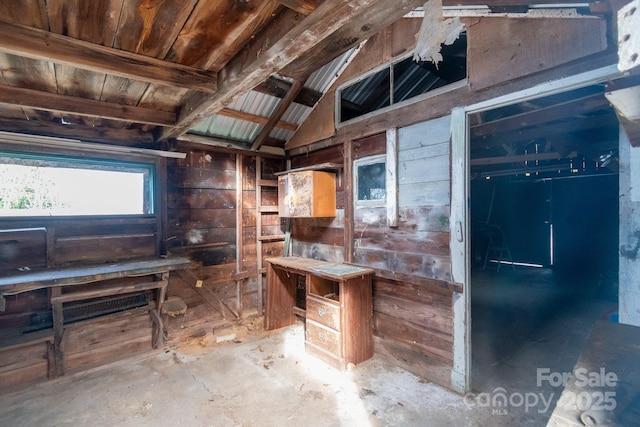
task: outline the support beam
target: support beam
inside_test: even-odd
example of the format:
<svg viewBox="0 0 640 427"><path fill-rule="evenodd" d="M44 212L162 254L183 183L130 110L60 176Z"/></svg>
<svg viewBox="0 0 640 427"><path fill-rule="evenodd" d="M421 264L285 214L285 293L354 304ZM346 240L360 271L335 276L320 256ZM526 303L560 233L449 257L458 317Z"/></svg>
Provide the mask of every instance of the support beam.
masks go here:
<svg viewBox="0 0 640 427"><path fill-rule="evenodd" d="M134 123L140 123L164 126L175 125L176 119L175 113L94 100L82 98L8 86L0 86L0 103L29 107L34 109L106 119L111 119Z"/></svg>
<svg viewBox="0 0 640 427"><path fill-rule="evenodd" d="M242 120L260 124L265 125L269 122L269 118L256 115L236 110L229 109L224 107L223 109L216 113L216 114L240 120ZM296 124L278 120L275 127L292 131L296 131L298 127Z"/></svg>
<svg viewBox="0 0 640 427"><path fill-rule="evenodd" d="M324 46L323 41L335 33L341 34L349 27L349 39L338 49L327 56L321 56L324 62L328 61L350 47L359 40L367 37L374 28L383 28L422 3L422 0L399 0L393 3L383 0L355 0L347 2L340 0L325 0L315 11L262 52L257 58L246 64L244 56L231 61L219 75L227 77L219 83L218 92L210 95L196 94L185 103L178 120L178 126L164 131L159 139L163 140L181 135L203 119L213 114L249 90L255 87L267 78L303 56L312 52L317 57L318 47Z"/></svg>
<svg viewBox="0 0 640 427"><path fill-rule="evenodd" d="M254 141L251 149L254 151L260 148L266 140L271 132L292 103L294 99L302 88L302 82L295 80L286 96L282 100L267 122L263 127L261 131Z"/></svg>
<svg viewBox="0 0 640 427"><path fill-rule="evenodd" d="M295 11L305 16L309 15L309 14L315 10L318 4L322 2L322 0L278 0L278 2L286 7Z"/></svg>
<svg viewBox="0 0 640 427"><path fill-rule="evenodd" d="M598 93L588 96L557 104L530 112L527 112L484 123L471 127L471 138L476 138L493 134L517 130L526 127L559 120L567 117L595 111L599 109L609 108L609 103L601 93Z"/></svg>
<svg viewBox="0 0 640 427"><path fill-rule="evenodd" d="M0 127L3 131L27 134L77 139L83 141L100 142L112 144L116 141L125 141L128 143L157 148L150 132L145 132L140 129L115 128L105 127L95 128L97 127L87 125L74 123L65 125L48 121L36 120L23 120L0 118Z"/></svg>
<svg viewBox="0 0 640 427"><path fill-rule="evenodd" d="M518 163L528 161L551 160L559 160L565 158L573 158L577 157L577 151L571 151L568 156L564 156L559 153L555 152L532 154L521 155L505 156L486 158L470 159L470 166L490 165L512 163Z"/></svg>
<svg viewBox="0 0 640 427"><path fill-rule="evenodd" d="M217 74L211 72L190 67L79 40L65 36L30 27L0 21L0 51L39 60L43 60L83 69L161 85L173 86L212 93L217 90Z"/></svg>
<svg viewBox="0 0 640 427"><path fill-rule="evenodd" d="M291 86L291 83L281 79L272 76L254 88L253 89L254 91L280 98L284 98L288 92ZM314 107L317 102L319 101L323 94L320 92L309 88L303 87L294 100L294 102L309 107Z"/></svg>

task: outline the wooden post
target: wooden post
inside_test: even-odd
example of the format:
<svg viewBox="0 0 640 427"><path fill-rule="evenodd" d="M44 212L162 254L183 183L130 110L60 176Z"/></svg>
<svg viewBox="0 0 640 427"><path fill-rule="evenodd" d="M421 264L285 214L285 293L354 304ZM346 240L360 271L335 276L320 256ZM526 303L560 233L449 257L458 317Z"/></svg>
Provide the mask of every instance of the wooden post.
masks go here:
<svg viewBox="0 0 640 427"><path fill-rule="evenodd" d="M54 340L53 347L54 352L55 378L64 375L64 354L62 346L64 331L64 324L63 303L53 303L52 308ZM57 286L52 288L51 294L52 298L61 296L61 287Z"/></svg>
<svg viewBox="0 0 640 427"><path fill-rule="evenodd" d="M386 136L386 193L387 215L387 225L390 227L398 227L398 182L397 178L398 164L398 133L396 128L387 129Z"/></svg>
<svg viewBox="0 0 640 427"><path fill-rule="evenodd" d="M348 140L344 142L344 185L345 201L344 246L344 261L350 264L353 260L353 255L354 245L353 241L354 215L353 177L353 156L352 141Z"/></svg>
<svg viewBox="0 0 640 427"><path fill-rule="evenodd" d="M244 271L244 261L243 256L244 252L243 243L243 206L244 174L244 156L238 153L236 156L236 276ZM244 279L239 277L236 281L237 305L237 311L240 318L243 318L243 307Z"/></svg>

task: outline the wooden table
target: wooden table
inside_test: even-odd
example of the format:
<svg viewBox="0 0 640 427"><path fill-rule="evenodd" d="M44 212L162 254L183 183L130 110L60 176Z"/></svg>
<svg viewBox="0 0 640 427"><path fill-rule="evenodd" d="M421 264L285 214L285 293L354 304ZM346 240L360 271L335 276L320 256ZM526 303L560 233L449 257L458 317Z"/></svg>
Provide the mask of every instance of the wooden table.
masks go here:
<svg viewBox="0 0 640 427"><path fill-rule="evenodd" d="M11 295L34 290L47 288L51 290L51 301L53 320L53 344L55 359L55 376L64 375L64 354L61 345L64 332L64 320L63 303L149 290L157 290L157 300L155 308L149 311L154 325L152 341L154 348L162 345L163 329L161 312L167 289L170 271L187 268L191 262L185 258L176 257L174 258L152 258L113 263L53 268L38 270L16 271L8 276L0 277L0 309L2 308L5 295ZM91 288L84 287L78 291L73 290L74 286L115 279L141 276L154 276L151 281L125 285L112 283L105 286L97 285Z"/></svg>
<svg viewBox="0 0 640 427"><path fill-rule="evenodd" d="M296 321L296 314L305 317L305 347L308 352L341 369L345 369L348 364L357 364L373 356L372 309L372 269L348 264L340 264L297 257L268 258L266 311L265 316L265 329L271 330L291 325ZM296 306L296 294L297 284L301 277L305 282L305 309Z"/></svg>

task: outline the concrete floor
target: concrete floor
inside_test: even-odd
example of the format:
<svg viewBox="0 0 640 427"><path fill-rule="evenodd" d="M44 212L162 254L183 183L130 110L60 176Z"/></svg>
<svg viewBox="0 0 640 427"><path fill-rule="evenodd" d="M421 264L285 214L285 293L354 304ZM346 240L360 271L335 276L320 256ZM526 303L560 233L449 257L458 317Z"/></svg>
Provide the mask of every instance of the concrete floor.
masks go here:
<svg viewBox="0 0 640 427"><path fill-rule="evenodd" d="M499 273L488 271L476 271L472 276L472 386L475 394L488 393L495 396L497 388L502 388L508 396L535 393L550 402L548 411L542 401L528 409L526 405L509 407L505 412L497 411L497 417L512 417L521 425L546 426L563 388L537 385L537 369L542 368L554 372L571 372L588 340L595 321L606 319L607 314L617 310L615 285L602 283L591 283L585 278L576 281L556 274L550 269L518 268L514 271L504 267Z"/></svg>
<svg viewBox="0 0 640 427"><path fill-rule="evenodd" d="M542 426L549 420L550 411L540 412L538 407L526 411L521 407L498 412L481 404L471 396L461 396L425 381L385 361L377 356L349 371L340 372L305 354L302 322L294 326L270 333L242 334L223 344L216 344L213 335L185 344L179 348L96 371L50 381L16 393L0 397L0 425L17 426L279 426ZM502 387L509 393L543 392L549 395L558 391L537 388L535 380L536 368L546 367L559 372L571 371L589 334L592 323L615 304L599 298L578 298L577 293L538 272L519 271L515 273L481 274L473 278L473 387L476 394Z"/></svg>
<svg viewBox="0 0 640 427"><path fill-rule="evenodd" d="M461 396L425 381L376 357L349 371L341 372L304 353L302 323L261 337L249 336L239 341L217 345L206 339L141 360L74 377L57 379L2 398L0 405L0 424L14 426L259 426L467 426L496 425L487 411L479 411Z"/></svg>

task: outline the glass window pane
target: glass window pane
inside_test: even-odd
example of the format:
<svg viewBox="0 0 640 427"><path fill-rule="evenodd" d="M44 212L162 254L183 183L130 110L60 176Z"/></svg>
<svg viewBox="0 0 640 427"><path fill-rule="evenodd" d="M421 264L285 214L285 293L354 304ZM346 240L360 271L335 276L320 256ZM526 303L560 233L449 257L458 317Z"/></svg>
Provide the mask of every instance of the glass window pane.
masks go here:
<svg viewBox="0 0 640 427"><path fill-rule="evenodd" d="M0 157L0 216L43 216L146 214L151 213L150 202L150 169L143 167L99 164L83 166L79 164L68 166L70 161L59 161L60 165L56 166L56 160L28 160L12 157Z"/></svg>

